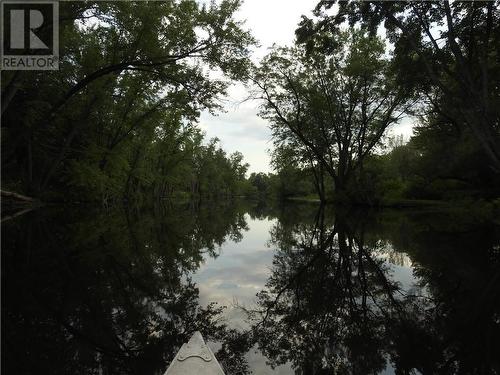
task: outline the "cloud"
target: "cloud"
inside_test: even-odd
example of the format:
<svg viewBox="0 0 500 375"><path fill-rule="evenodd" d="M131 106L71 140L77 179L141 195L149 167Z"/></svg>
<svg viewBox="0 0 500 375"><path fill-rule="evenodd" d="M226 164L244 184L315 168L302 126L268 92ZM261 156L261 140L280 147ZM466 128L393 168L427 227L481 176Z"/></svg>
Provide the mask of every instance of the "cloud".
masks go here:
<svg viewBox="0 0 500 375"><path fill-rule="evenodd" d="M249 173L256 172L271 172L270 157L268 151L272 146L271 137L271 133L267 123L257 115L258 111L256 107L241 106L234 108L228 108L226 113L223 113L218 116L214 116L203 112L200 121L200 126L206 133L208 138L219 138L222 146L226 151L231 153L237 151L242 152L244 156L244 161L250 164Z"/></svg>
<svg viewBox="0 0 500 375"><path fill-rule="evenodd" d="M242 140L251 140L266 141L270 140L271 133L267 122L257 116L257 108L238 108L219 115L220 116L213 116L207 113L203 113L200 122L201 128L211 137L220 134L234 138L242 138Z"/></svg>
<svg viewBox="0 0 500 375"><path fill-rule="evenodd" d="M243 102L250 94L242 84L235 84L230 88L228 96L225 100L225 112L216 117L206 112L202 113L200 124L201 128L207 133L208 138L218 137L224 149L228 152L239 151L243 153L245 162L250 164L249 172L271 172L269 151L272 146L270 131L267 122L257 116L259 103L255 101ZM260 43L260 47L253 49L253 60L257 61L264 56L273 44L286 45L293 43L295 36L295 30L303 14L310 14L316 5L318 0L246 0L235 17L241 20L246 20L244 27L250 30Z"/></svg>
<svg viewBox="0 0 500 375"><path fill-rule="evenodd" d="M200 304L205 305L210 302L214 301L226 306L224 317L231 327L244 330L249 328L244 311L235 305L244 306L251 308L255 308L255 295L264 288L271 273L270 268L276 250L267 246L270 236L269 232L276 220L253 220L246 214L246 218L249 228L240 242L226 241L222 246L220 254L216 259L207 258L202 266L193 276L193 280L197 283L200 295ZM265 356L254 347L245 355L254 374L289 374L293 372L289 364L273 369L266 365L267 360Z"/></svg>
<svg viewBox="0 0 500 375"><path fill-rule="evenodd" d="M408 141L413 134L413 130L416 122L418 120L414 118L409 116L405 116L396 124L391 127L388 132L389 135L397 136L402 135L405 141Z"/></svg>

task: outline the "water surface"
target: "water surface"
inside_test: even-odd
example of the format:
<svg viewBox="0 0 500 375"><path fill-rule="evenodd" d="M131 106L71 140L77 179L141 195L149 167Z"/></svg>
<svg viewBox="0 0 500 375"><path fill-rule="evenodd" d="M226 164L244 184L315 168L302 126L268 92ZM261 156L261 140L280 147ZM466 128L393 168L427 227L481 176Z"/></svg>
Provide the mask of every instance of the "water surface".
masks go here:
<svg viewBox="0 0 500 375"><path fill-rule="evenodd" d="M443 211L374 211L325 208L312 204L290 204L235 202L223 204L165 204L151 208L104 211L79 208L43 208L2 224L2 369L5 374L162 374L181 345L196 330L200 330L229 374L498 374L500 370L500 225L456 208Z"/></svg>

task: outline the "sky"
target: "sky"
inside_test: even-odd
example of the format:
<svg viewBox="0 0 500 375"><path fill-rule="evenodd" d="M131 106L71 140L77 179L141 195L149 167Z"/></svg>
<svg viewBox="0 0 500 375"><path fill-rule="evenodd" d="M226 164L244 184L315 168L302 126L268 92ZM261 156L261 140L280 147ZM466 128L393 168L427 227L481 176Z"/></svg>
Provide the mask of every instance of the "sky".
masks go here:
<svg viewBox="0 0 500 375"><path fill-rule="evenodd" d="M240 151L244 156L244 161L250 164L249 173L256 172L272 172L269 151L272 147L271 134L268 123L257 116L259 103L255 101L243 101L250 95L242 84L235 84L230 89L224 101L224 112L214 116L207 112L201 113L200 126L206 133L208 138L216 137L220 139L223 149L230 153ZM292 44L295 37L294 33L302 15L310 15L319 0L246 0L237 14L236 18L245 22L245 28L251 30L253 36L259 41L260 47L254 49L253 58L256 62L265 55L267 50L275 43L282 46ZM407 140L411 134L412 124L411 119L406 119L390 131L395 134L403 134Z"/></svg>

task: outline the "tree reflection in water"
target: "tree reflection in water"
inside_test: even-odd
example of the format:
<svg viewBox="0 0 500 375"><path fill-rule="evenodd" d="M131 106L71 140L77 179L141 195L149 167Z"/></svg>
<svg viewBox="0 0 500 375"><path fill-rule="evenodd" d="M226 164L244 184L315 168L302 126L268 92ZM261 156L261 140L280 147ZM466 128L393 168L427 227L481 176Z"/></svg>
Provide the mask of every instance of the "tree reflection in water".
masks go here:
<svg viewBox="0 0 500 375"><path fill-rule="evenodd" d="M258 347L273 366L289 362L297 374L357 374L382 373L389 362L396 374L500 374L500 232L498 224L490 221L480 221L467 213L390 211L371 213L293 204L270 208L264 204L197 207L188 204L182 207L157 206L148 210L130 210L118 213L65 210L42 210L2 224L2 370L7 374L162 374L176 352L195 330L200 330L207 340L218 343L220 348L216 354L229 374L249 374L253 365L247 361L250 348ZM220 245L229 239L239 242L248 228L248 220L272 219L270 246L276 249L267 285L258 295L256 308L249 314L249 331L238 331L228 326L219 305L200 306L198 289L190 278L206 257L218 258ZM390 261L412 267L414 285L404 285Z"/></svg>
<svg viewBox="0 0 500 375"><path fill-rule="evenodd" d="M2 370L11 374L98 374L162 374L182 343L196 330L200 330L206 338L223 344L219 357L230 373L247 373L247 367L243 355L247 350L239 334L225 326L220 320L221 307L214 304L202 309L198 304L198 289L187 275L199 266L205 252L217 257L217 247L227 238L238 240L247 226L242 213L235 205L193 211L191 206L171 212L164 207L151 213L131 212L109 214L71 213L60 210L50 213L36 212L3 227L2 296Z"/></svg>
<svg viewBox="0 0 500 375"><path fill-rule="evenodd" d="M291 362L297 374L365 374L382 372L390 361L397 374L413 374L415 370L423 374L494 374L499 372L499 289L499 237L494 228L483 225L480 230L460 234L450 226L450 217L435 219L402 216L389 218L379 215L376 220L369 219L365 213L331 211L321 207L313 220L300 217L300 211L284 214L296 220L280 219L272 229L271 245L277 248L271 275L265 289L258 296L259 310L250 314L254 322L253 333L260 348L274 366ZM387 242L392 243L392 251L405 250L410 254L418 284L407 291L393 279L391 269L380 255L388 251Z"/></svg>

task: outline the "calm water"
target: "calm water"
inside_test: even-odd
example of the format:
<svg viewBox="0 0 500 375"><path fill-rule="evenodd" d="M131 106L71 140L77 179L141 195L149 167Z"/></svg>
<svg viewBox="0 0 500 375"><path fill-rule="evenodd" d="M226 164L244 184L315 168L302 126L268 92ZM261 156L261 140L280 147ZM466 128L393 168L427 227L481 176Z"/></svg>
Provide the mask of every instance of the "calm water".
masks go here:
<svg viewBox="0 0 500 375"><path fill-rule="evenodd" d="M240 202L222 205L163 205L154 209L102 211L86 209L44 208L2 224L2 369L4 374L162 374L179 348L196 329L201 331L229 374L500 374L500 225L459 210L421 212L412 210L373 212L319 207L313 204L290 204L282 206Z"/></svg>

